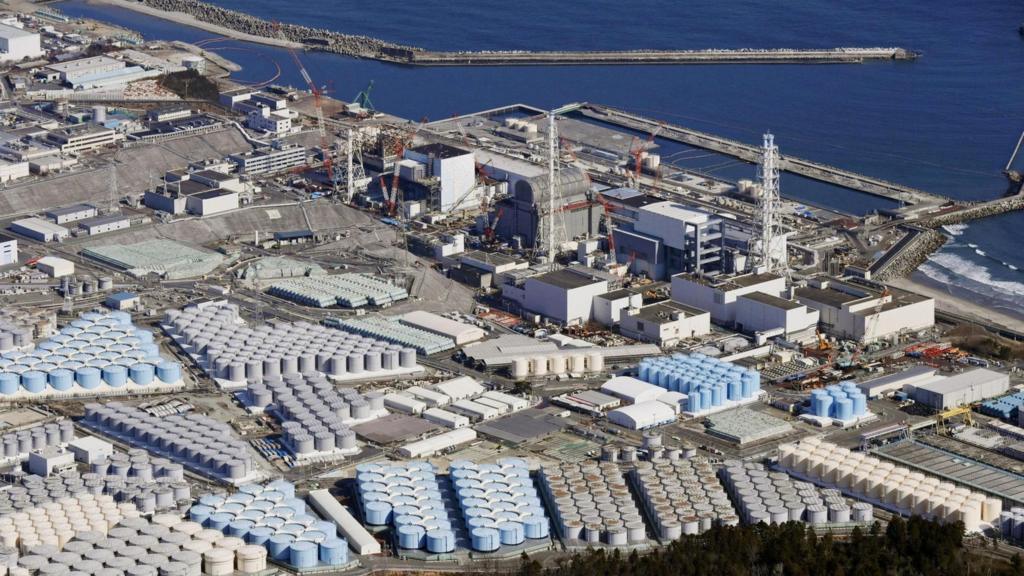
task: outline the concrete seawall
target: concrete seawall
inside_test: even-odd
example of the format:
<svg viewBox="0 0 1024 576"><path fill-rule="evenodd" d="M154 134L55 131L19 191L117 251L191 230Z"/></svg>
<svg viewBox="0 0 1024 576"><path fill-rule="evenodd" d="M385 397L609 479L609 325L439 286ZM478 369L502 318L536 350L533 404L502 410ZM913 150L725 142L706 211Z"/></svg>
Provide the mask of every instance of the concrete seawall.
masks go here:
<svg viewBox="0 0 1024 576"><path fill-rule="evenodd" d="M881 281L897 278L907 277L926 261L930 255L940 249L947 241L946 236L935 230L928 230L919 233L896 254L887 260L882 267L873 274L874 279Z"/></svg>
<svg viewBox="0 0 1024 576"><path fill-rule="evenodd" d="M914 52L895 47L811 49L655 50L609 51L432 51L361 35L345 34L326 29L283 23L279 25L241 12L227 9L196 0L94 0L142 12L243 40L279 46L295 47L412 66L496 66L519 65L714 64L789 63L858 63L870 60L911 60L918 56Z"/></svg>

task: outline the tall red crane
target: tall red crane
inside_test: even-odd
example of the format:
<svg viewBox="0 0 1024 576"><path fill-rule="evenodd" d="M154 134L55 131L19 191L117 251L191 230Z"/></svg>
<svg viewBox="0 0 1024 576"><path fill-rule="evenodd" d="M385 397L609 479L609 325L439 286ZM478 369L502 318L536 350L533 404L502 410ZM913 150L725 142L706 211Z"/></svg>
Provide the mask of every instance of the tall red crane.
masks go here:
<svg viewBox="0 0 1024 576"><path fill-rule="evenodd" d="M317 121L317 128L320 139L320 147L323 155L326 174L331 181L333 194L337 195L337 181L333 167L333 160L330 153L330 148L323 111L322 102L324 90L315 84L302 62L295 48L289 47L288 50L294 62L314 99L314 104ZM279 22L274 21L273 25L276 35L283 40L289 41L283 34Z"/></svg>

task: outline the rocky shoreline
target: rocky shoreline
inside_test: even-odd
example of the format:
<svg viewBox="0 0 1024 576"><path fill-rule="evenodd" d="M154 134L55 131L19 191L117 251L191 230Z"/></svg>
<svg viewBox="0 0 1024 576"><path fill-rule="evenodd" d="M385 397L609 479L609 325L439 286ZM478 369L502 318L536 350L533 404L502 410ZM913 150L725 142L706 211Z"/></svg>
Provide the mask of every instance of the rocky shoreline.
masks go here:
<svg viewBox="0 0 1024 576"><path fill-rule="evenodd" d="M941 248L947 241L947 236L936 230L929 230L920 234L914 239L913 243L905 248L896 256L880 271L875 274L874 278L880 281L907 277L927 260L929 256Z"/></svg>

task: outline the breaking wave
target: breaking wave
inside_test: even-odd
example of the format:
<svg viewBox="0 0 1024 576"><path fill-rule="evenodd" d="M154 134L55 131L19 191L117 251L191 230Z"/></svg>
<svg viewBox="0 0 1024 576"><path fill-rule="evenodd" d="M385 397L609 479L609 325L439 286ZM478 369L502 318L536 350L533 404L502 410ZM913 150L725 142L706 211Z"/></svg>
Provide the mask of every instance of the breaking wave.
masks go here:
<svg viewBox="0 0 1024 576"><path fill-rule="evenodd" d="M947 232L950 235L955 237L960 236L965 232L968 227L968 224L950 224L942 226L943 230Z"/></svg>
<svg viewBox="0 0 1024 576"><path fill-rule="evenodd" d="M1011 296L1015 298L1024 297L1024 283L994 278L989 268L985 266L948 252L939 252L929 257L928 262L921 266L919 270L937 282L960 286L999 297ZM1003 266L1010 267L1013 265L999 261ZM971 285L963 286L963 281L967 281Z"/></svg>

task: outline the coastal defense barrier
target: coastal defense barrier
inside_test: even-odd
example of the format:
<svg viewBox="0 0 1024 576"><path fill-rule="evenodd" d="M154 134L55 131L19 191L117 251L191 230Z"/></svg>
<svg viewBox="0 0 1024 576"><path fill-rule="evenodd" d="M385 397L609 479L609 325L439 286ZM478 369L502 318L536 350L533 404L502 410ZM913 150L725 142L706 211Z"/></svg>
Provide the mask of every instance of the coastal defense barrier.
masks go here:
<svg viewBox="0 0 1024 576"><path fill-rule="evenodd" d="M284 23L278 24L237 11L224 8L196 0L140 0L140 4L161 11L185 14L205 23L215 25L246 35L247 40L267 39L267 43L277 44L284 40L298 43L307 49L412 66L486 66L529 65L704 64L827 63L859 63L871 60L912 60L918 56L916 52L896 47L844 47L824 49L738 49L670 50L584 51L431 51L367 36L340 33L327 29Z"/></svg>

